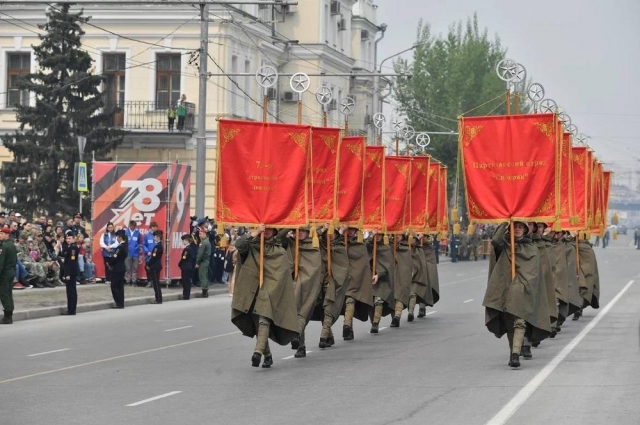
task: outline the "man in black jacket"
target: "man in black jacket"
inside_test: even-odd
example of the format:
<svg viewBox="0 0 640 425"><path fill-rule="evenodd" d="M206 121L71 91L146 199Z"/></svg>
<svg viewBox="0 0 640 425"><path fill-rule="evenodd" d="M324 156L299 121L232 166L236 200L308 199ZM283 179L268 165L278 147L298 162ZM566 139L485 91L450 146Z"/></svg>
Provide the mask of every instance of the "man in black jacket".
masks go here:
<svg viewBox="0 0 640 425"><path fill-rule="evenodd" d="M191 234L184 234L181 239L184 247L182 253L181 258L178 264L181 271L181 283L183 287L183 294L180 299L189 301L191 292L191 277L193 273L195 256L193 252L192 245L193 240Z"/></svg>
<svg viewBox="0 0 640 425"><path fill-rule="evenodd" d="M72 231L68 230L65 234L66 247L61 255L63 263L62 272L63 280L66 286L67 304L67 311L62 314L64 315L76 315L77 298L76 281L79 271L78 263L79 249L76 243L76 238Z"/></svg>

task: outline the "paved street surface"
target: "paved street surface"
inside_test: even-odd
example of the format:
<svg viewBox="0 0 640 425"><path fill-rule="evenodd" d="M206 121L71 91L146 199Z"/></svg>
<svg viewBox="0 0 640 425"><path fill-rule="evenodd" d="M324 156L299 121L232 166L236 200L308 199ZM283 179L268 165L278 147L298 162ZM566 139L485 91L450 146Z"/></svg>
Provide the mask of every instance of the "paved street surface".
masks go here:
<svg viewBox="0 0 640 425"><path fill-rule="evenodd" d="M544 341L529 362L523 359L521 370L509 369L507 338L498 340L485 329L482 299L485 287L488 261L440 265L441 300L426 318L408 324L404 315L400 329L389 329L390 317L383 319L380 335L368 334L369 324L356 323L354 342L344 342L340 337L332 349L318 350L319 322L308 327L308 357L294 360L290 347L273 347L275 365L270 369L252 368L249 363L255 341L240 335L230 321L230 297L224 296L87 313L76 316L24 321L0 328L0 425L225 424L485 424L640 424L640 355L638 322L640 315L640 251L634 250L624 236L605 250L597 249L601 278L601 309L587 309L579 322L568 321L557 338ZM341 336L342 320L335 325L336 337Z"/></svg>

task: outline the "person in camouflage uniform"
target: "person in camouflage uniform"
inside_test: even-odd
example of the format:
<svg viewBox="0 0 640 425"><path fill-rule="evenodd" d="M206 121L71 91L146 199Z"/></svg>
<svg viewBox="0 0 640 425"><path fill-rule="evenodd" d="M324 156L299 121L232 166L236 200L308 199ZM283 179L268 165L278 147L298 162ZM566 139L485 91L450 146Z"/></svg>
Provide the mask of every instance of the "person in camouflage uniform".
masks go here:
<svg viewBox="0 0 640 425"><path fill-rule="evenodd" d="M18 236L18 243L16 244L18 261L20 260L28 272L27 280L29 284L41 288L45 287L46 278L46 274L41 264L35 261L30 255L27 243L28 237L25 231Z"/></svg>
<svg viewBox="0 0 640 425"><path fill-rule="evenodd" d="M39 253L38 263L42 265L46 275L46 279L45 286L50 287L61 286L65 285L59 280L59 265L51 256L49 251L43 239L43 233L37 229L35 236Z"/></svg>
<svg viewBox="0 0 640 425"><path fill-rule="evenodd" d="M470 245L469 250L470 250L469 255L469 259L470 261L472 257L474 261L478 261L478 255L479 249L481 242L481 238L478 232L476 231L475 231L469 235L469 241Z"/></svg>

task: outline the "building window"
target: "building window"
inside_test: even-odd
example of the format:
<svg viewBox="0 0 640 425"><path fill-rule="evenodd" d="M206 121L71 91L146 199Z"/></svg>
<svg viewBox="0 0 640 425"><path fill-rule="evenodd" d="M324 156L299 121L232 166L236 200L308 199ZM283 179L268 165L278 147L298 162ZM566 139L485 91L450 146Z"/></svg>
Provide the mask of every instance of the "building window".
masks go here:
<svg viewBox="0 0 640 425"><path fill-rule="evenodd" d="M21 78L30 73L31 53L9 53L7 56L7 61L8 65L7 70L7 107L13 107L17 105L28 105L29 101L29 94L28 90L21 90L18 88L18 84Z"/></svg>
<svg viewBox="0 0 640 425"><path fill-rule="evenodd" d="M156 66L156 95L157 109L166 109L169 105L178 103L180 98L181 74L181 54L158 54Z"/></svg>
<svg viewBox="0 0 640 425"><path fill-rule="evenodd" d="M103 54L103 75L105 79L104 87L105 101L107 107L120 106L120 107L124 105L125 92L125 80L126 58L125 54L118 53L116 54Z"/></svg>

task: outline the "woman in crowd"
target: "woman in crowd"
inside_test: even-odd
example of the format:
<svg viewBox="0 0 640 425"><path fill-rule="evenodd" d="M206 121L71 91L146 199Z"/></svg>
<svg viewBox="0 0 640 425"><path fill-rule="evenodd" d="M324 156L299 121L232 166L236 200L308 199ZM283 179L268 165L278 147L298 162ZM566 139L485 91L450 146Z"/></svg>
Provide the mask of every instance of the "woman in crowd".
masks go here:
<svg viewBox="0 0 640 425"><path fill-rule="evenodd" d="M102 249L102 255L104 263L105 271L105 280L107 284L111 282L111 271L108 265L108 259L112 256L119 244L116 239L116 234L114 231L114 225L111 221L107 225L105 233L100 237L100 245Z"/></svg>

